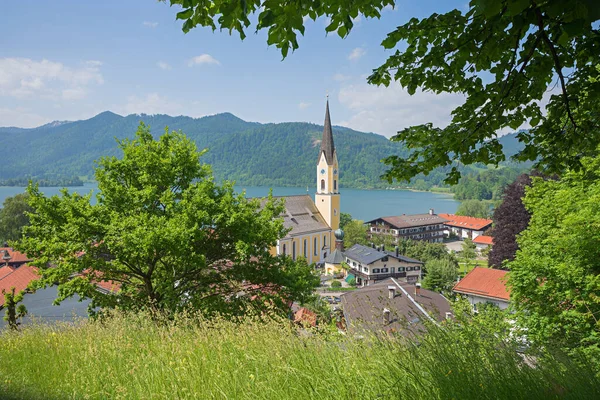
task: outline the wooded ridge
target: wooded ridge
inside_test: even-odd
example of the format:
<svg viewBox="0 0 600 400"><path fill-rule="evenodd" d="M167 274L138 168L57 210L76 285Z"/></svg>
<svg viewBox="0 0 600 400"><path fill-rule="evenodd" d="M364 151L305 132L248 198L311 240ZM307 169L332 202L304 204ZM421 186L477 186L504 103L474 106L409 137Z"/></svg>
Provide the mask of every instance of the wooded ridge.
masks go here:
<svg viewBox="0 0 600 400"><path fill-rule="evenodd" d="M211 164L217 180L233 180L242 185L301 186L314 186L315 168L323 127L312 123L297 122L264 124L244 121L230 113L225 113L199 118L180 116L133 114L124 117L108 111L87 120L54 122L32 129L11 128L0 128L0 146L3 150L3 165L0 171L0 180L32 178L36 180L58 181L75 177L88 178L92 176L94 162L102 156L121 156L115 138L132 138L140 121L149 124L155 137L163 133L166 126L173 130L181 130L196 142L199 148L209 148L208 152L203 158L203 162ZM381 188L393 186L379 178L388 168L379 161L390 155L406 156L409 152L402 144L390 142L386 137L377 134L360 132L347 128L334 126L334 139L341 166L340 184L344 187L363 188ZM432 186L441 185L446 172L440 168L427 176L419 176L409 184L401 182L393 185L427 190ZM516 134L509 134L500 139L505 148L507 158L522 148L516 139ZM466 174L480 172L480 167L460 167Z"/></svg>

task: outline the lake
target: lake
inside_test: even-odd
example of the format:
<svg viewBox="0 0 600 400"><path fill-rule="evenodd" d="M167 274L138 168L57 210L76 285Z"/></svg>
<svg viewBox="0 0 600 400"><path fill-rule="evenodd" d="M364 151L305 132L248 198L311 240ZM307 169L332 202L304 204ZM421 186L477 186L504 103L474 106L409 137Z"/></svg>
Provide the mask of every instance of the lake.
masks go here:
<svg viewBox="0 0 600 400"><path fill-rule="evenodd" d="M405 190L366 190L341 188L341 211L351 214L355 219L368 220L383 216L426 213L432 208L437 213L454 213L460 203L454 200L452 195L428 192L416 192ZM297 195L307 193L306 187L273 187L273 195L278 196ZM260 197L268 195L269 187L236 186L236 190L240 191L245 190L248 197ZM0 205L4 202L5 198L24 192L25 188L19 187L0 187ZM69 191L73 191L84 194L97 189L96 184L87 184L81 187L68 187ZM54 187L43 187L39 189L46 195L54 195L60 193L60 188ZM309 194L314 198L314 188L309 188Z"/></svg>

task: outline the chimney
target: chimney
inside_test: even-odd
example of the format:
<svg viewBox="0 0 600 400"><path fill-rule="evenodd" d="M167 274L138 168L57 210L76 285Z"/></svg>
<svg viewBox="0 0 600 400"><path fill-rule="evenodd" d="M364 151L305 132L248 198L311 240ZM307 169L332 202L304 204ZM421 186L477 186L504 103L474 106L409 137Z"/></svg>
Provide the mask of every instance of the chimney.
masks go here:
<svg viewBox="0 0 600 400"><path fill-rule="evenodd" d="M429 209L429 214L432 215L434 215L434 209L432 208Z"/></svg>
<svg viewBox="0 0 600 400"><path fill-rule="evenodd" d="M415 296L420 296L421 288L421 284L422 283L418 282L415 285Z"/></svg>
<svg viewBox="0 0 600 400"><path fill-rule="evenodd" d="M3 260L4 261L8 263L8 261L12 258L9 253L8 250L4 250L4 254L2 258Z"/></svg>
<svg viewBox="0 0 600 400"><path fill-rule="evenodd" d="M389 299L394 299L396 292L396 287L391 285L389 286L388 287L388 291Z"/></svg>
<svg viewBox="0 0 600 400"><path fill-rule="evenodd" d="M383 310L383 320L384 324L389 324L390 322L390 315L391 313L389 309L385 308Z"/></svg>
<svg viewBox="0 0 600 400"><path fill-rule="evenodd" d="M398 257L399 255L399 247L397 246L395 246L395 256Z"/></svg>
<svg viewBox="0 0 600 400"><path fill-rule="evenodd" d="M372 241L371 244L371 246L374 250L376 246L375 245Z"/></svg>

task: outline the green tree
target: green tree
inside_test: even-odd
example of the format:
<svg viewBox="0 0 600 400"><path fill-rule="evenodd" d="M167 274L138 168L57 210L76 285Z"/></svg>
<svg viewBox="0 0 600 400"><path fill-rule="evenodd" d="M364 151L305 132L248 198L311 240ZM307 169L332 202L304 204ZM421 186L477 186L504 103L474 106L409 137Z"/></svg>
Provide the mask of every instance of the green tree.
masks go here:
<svg viewBox="0 0 600 400"><path fill-rule="evenodd" d="M352 217L351 214L342 212L340 214L340 221L339 228L343 230L348 223L352 221Z"/></svg>
<svg viewBox="0 0 600 400"><path fill-rule="evenodd" d="M90 205L91 193L85 196L63 190L62 196L44 197L35 185L29 185L30 203L34 211L19 248L34 259L41 272L40 286L58 284L58 302L75 294L92 299L91 307L120 307L132 309L148 308L170 312L191 308L211 312L240 314L252 307L279 307L283 310L288 302L294 300L302 301L320 283L304 260L293 261L286 256L273 256L268 252L286 232L280 215L284 212L284 205L270 196L265 201L245 199L244 194L235 194L232 183L228 182L219 187L214 181L209 167L198 160L203 153L182 133L167 131L157 140L153 139L148 126L141 123L133 140L118 141L123 154L123 158L105 157L100 160L95 175L98 185L97 204ZM120 290L112 294L99 293L95 284L100 279L120 284Z"/></svg>
<svg viewBox="0 0 600 400"><path fill-rule="evenodd" d="M350 248L355 244L359 244L366 245L368 241L367 240L367 229L364 225L363 220L353 220L345 225L344 232L344 248Z"/></svg>
<svg viewBox="0 0 600 400"><path fill-rule="evenodd" d="M470 261L475 259L476 257L476 246L471 239L467 238L463 241L462 247L461 254L460 252L461 257L464 261L466 270L468 270L470 265Z"/></svg>
<svg viewBox="0 0 600 400"><path fill-rule="evenodd" d="M519 132L518 138L526 146L517 155L517 159L534 161L550 170L561 171L565 166L580 167L580 156L596 152L596 144L600 139L599 121L597 111L600 107L600 89L592 80L600 75L594 68L600 57L599 32L595 24L600 18L600 8L595 0L551 0L539 1L517 0L471 0L467 11L453 10L443 14L434 13L428 17L411 19L388 34L381 46L394 51L368 79L369 83L389 86L394 80L413 94L418 90L440 93L459 93L465 97L464 103L452 111L452 122L444 128L435 127L430 123L407 128L391 139L406 143L413 151L409 157L389 156L384 162L392 168L384 175L388 180L399 179L407 180L421 173L427 174L438 166L452 166L447 174L446 183L456 183L460 177L459 164L483 163L496 165L505 159L496 133L503 128L517 129L525 123L532 125L531 130ZM328 17L325 32L335 32L344 39L353 27L353 21L359 14L367 18L380 18L383 7L396 5L394 0L280 2L259 0L238 1L234 0L170 0L171 5L182 6L176 18L184 21L182 29L186 33L198 25L238 32L243 40L251 24L250 15L258 13L256 30L267 29L267 44L276 46L285 58L290 51L298 48L297 35L305 32L304 18ZM551 95L544 112L542 98L554 86L557 93Z"/></svg>
<svg viewBox="0 0 600 400"><path fill-rule="evenodd" d="M459 266L455 256L449 253L446 247L443 243L431 243L424 241L400 240L398 244L400 254L422 261L427 265L428 262L434 260L447 260L457 266Z"/></svg>
<svg viewBox="0 0 600 400"><path fill-rule="evenodd" d="M458 275L458 272L456 264L447 259L432 259L426 263L427 274L423 280L423 287L427 289L438 291L446 291L452 288Z"/></svg>
<svg viewBox="0 0 600 400"><path fill-rule="evenodd" d="M456 212L456 215L473 217L480 218L490 218L490 207L489 202L484 201L480 200L466 200L461 202Z"/></svg>
<svg viewBox="0 0 600 400"><path fill-rule="evenodd" d="M600 157L593 159L586 158L582 160L587 170L596 173L570 171L557 181L534 177L532 186L526 189L523 202L531 217L529 225L517 238L519 248L513 261L506 264L510 271L511 303L521 324L527 328L527 334L534 342L547 344L556 343L568 350L588 354L596 364L600 358L600 211Z"/></svg>
<svg viewBox="0 0 600 400"><path fill-rule="evenodd" d="M18 320L24 317L27 313L26 307L22 304L19 305L17 304L23 300L23 291L18 292L20 293L15 293L15 288L13 286L8 292L2 289L2 293L4 296L4 306L6 309L6 313L4 319L8 324L10 329L16 330L20 324Z"/></svg>
<svg viewBox="0 0 600 400"><path fill-rule="evenodd" d="M0 242L16 240L20 238L22 234L23 227L29 224L29 217L27 216L27 212L31 212L31 208L28 204L28 193L22 193L14 196L6 198L0 211Z"/></svg>

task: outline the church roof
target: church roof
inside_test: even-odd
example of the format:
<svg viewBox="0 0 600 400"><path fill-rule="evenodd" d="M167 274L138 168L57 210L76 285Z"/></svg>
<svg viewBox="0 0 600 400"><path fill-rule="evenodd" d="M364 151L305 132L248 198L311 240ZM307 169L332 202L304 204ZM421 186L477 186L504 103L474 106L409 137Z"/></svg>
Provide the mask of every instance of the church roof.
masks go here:
<svg viewBox="0 0 600 400"><path fill-rule="evenodd" d="M315 205L313 199L307 194L303 195L281 196L274 196L274 198L285 200L285 212L281 216L284 220L284 226L292 230L287 234L287 238L313 232L326 231L331 229L324 219Z"/></svg>
<svg viewBox="0 0 600 400"><path fill-rule="evenodd" d="M328 166L333 164L335 149L333 137L330 117L328 99L326 105L326 110L323 135L321 143L321 150L320 154L324 153Z"/></svg>

